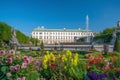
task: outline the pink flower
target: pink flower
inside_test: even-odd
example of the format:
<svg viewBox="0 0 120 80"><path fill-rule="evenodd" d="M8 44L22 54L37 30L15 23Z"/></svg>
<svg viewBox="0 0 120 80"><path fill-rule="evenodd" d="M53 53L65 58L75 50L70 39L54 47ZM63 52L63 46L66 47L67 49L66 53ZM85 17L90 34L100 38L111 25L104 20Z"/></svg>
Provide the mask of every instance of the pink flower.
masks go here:
<svg viewBox="0 0 120 80"><path fill-rule="evenodd" d="M16 65L15 68L15 70L20 70L20 65Z"/></svg>
<svg viewBox="0 0 120 80"><path fill-rule="evenodd" d="M41 67L37 67L39 66L36 67L38 71L42 71L44 69Z"/></svg>
<svg viewBox="0 0 120 80"><path fill-rule="evenodd" d="M12 75L9 71L6 75L7 77L11 77Z"/></svg>
<svg viewBox="0 0 120 80"><path fill-rule="evenodd" d="M5 55L5 51L4 50L0 50L0 55Z"/></svg>
<svg viewBox="0 0 120 80"><path fill-rule="evenodd" d="M24 62L28 64L30 62L28 57L26 56L23 57Z"/></svg>
<svg viewBox="0 0 120 80"><path fill-rule="evenodd" d="M39 63L39 61L35 61L35 63L33 64L38 65Z"/></svg>
<svg viewBox="0 0 120 80"><path fill-rule="evenodd" d="M9 50L8 53L10 54L14 54L16 52L13 50Z"/></svg>
<svg viewBox="0 0 120 80"><path fill-rule="evenodd" d="M22 80L26 80L26 77L23 77Z"/></svg>
<svg viewBox="0 0 120 80"><path fill-rule="evenodd" d="M32 56L29 56L29 62L32 62L33 58Z"/></svg>
<svg viewBox="0 0 120 80"><path fill-rule="evenodd" d="M26 68L27 67L27 63L23 63L22 66L22 68Z"/></svg>
<svg viewBox="0 0 120 80"><path fill-rule="evenodd" d="M17 80L23 80L21 78L17 78Z"/></svg>
<svg viewBox="0 0 120 80"><path fill-rule="evenodd" d="M10 57L8 58L7 59L8 63L12 63L12 58Z"/></svg>
<svg viewBox="0 0 120 80"><path fill-rule="evenodd" d="M27 60L28 58L28 56L24 56L23 59L23 60Z"/></svg>
<svg viewBox="0 0 120 80"><path fill-rule="evenodd" d="M28 64L29 62L29 60L24 60L24 62Z"/></svg>
<svg viewBox="0 0 120 80"><path fill-rule="evenodd" d="M10 70L12 71L16 69L15 68L14 66L10 66Z"/></svg>

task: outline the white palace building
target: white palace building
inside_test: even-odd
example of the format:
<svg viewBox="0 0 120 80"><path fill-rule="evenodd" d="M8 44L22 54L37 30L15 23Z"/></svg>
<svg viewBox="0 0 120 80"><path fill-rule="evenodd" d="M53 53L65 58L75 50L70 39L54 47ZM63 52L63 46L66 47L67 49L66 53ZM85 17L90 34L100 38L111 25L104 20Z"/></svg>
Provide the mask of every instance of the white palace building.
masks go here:
<svg viewBox="0 0 120 80"><path fill-rule="evenodd" d="M61 29L47 29L42 26L42 27L35 28L32 32L32 38L36 38L43 41L44 44L48 44L63 43L68 43L75 42L75 39L83 37L93 36L91 37L95 36L94 35L92 31L90 30L88 30L88 21L86 22L87 24L87 26L85 30L81 30L80 28L78 29L65 29L67 28ZM88 18L89 17L85 18L88 19Z"/></svg>

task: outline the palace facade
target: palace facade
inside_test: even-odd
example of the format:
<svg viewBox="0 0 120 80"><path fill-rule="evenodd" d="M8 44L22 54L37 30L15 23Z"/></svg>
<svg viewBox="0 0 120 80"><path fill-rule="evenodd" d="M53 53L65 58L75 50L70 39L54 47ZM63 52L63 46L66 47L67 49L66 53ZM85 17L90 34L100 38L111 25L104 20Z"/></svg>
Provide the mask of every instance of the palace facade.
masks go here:
<svg viewBox="0 0 120 80"><path fill-rule="evenodd" d="M42 26L42 27L35 28L32 32L32 38L36 38L43 41L44 44L49 44L62 43L66 43L75 42L75 40L79 38L84 37L92 36L93 38L94 35L92 31L90 30L81 30L80 28L78 29L65 29L67 28L61 29L47 29Z"/></svg>

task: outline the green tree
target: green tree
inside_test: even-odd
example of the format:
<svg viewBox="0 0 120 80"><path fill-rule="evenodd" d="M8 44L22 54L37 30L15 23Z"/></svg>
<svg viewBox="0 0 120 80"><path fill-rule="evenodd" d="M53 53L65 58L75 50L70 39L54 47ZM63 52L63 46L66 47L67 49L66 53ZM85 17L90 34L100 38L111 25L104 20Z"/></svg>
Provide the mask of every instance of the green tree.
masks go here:
<svg viewBox="0 0 120 80"><path fill-rule="evenodd" d="M78 39L77 38L77 42L85 42L85 37L83 37Z"/></svg>
<svg viewBox="0 0 120 80"><path fill-rule="evenodd" d="M40 46L40 47L43 52L44 49L44 44L42 40Z"/></svg>
<svg viewBox="0 0 120 80"><path fill-rule="evenodd" d="M35 39L35 46L39 46L38 45L39 40L37 39Z"/></svg>
<svg viewBox="0 0 120 80"><path fill-rule="evenodd" d="M93 41L96 41L102 43L110 43L112 39L113 32L114 32L116 28L112 27L114 28L107 28L104 30L102 31L104 32L99 32L98 35L97 33L93 39Z"/></svg>
<svg viewBox="0 0 120 80"><path fill-rule="evenodd" d="M37 46L40 40L36 38L32 38L31 36L30 40L32 44L32 45Z"/></svg>

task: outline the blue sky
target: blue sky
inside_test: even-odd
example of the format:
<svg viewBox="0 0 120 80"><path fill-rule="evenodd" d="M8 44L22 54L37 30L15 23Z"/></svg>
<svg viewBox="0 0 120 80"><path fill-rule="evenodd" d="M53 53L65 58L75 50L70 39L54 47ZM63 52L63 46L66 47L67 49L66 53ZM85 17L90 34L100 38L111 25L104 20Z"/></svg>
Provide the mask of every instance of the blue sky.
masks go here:
<svg viewBox="0 0 120 80"><path fill-rule="evenodd" d="M59 28L61 29L65 27L65 28L78 29L78 28L85 29L85 18L87 14L89 17L89 29L94 30L92 31L97 32L101 31L106 28L116 26L116 23L119 19L120 21L120 0L0 0L0 21L5 22L28 35L32 30L38 26L45 26L45 28Z"/></svg>

